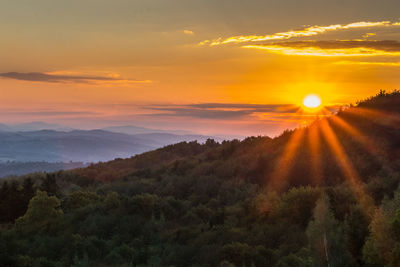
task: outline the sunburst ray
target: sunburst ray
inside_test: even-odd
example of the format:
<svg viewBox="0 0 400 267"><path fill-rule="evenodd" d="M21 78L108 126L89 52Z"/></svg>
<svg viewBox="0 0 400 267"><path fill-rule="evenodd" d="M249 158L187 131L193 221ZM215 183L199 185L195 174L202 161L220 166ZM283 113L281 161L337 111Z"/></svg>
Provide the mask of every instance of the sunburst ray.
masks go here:
<svg viewBox="0 0 400 267"><path fill-rule="evenodd" d="M389 126L395 128L400 128L400 115L389 112L380 111L372 109L358 107L356 108L350 108L344 111L345 112L349 114L359 116L369 120L375 121L373 122L379 124L386 126Z"/></svg>
<svg viewBox="0 0 400 267"><path fill-rule="evenodd" d="M297 153L299 147L302 142L304 135L305 130L301 128L295 130L291 135L285 147L281 156L278 160L274 170L273 171L269 183L269 187L277 191L281 191L285 187L287 182L287 178L293 165L293 161Z"/></svg>
<svg viewBox="0 0 400 267"><path fill-rule="evenodd" d="M367 194L363 188L360 177L357 172L344 149L340 143L336 135L329 124L328 120L321 120L321 130L326 140L328 145L332 151L342 171L357 197L357 199L360 205L364 210L367 215L372 216L373 212L375 208L374 203L371 197Z"/></svg>
<svg viewBox="0 0 400 267"><path fill-rule="evenodd" d="M364 134L354 127L341 118L337 116L333 116L329 119L334 123L345 131L354 138L355 141L362 145L363 148L371 154L377 157L378 159L378 156L383 154L383 151L379 150L379 145L371 138Z"/></svg>
<svg viewBox="0 0 400 267"><path fill-rule="evenodd" d="M308 139L308 143L310 151L310 158L311 164L310 168L315 182L318 186L322 181L323 175L321 167L320 149L321 149L320 135L319 128L317 123L314 124L309 126L308 133L307 131Z"/></svg>

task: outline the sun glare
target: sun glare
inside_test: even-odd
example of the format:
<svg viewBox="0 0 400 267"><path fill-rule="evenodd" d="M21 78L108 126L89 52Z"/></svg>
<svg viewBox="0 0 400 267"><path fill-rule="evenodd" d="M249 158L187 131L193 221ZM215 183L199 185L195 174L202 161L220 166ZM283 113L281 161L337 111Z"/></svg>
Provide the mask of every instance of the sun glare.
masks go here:
<svg viewBox="0 0 400 267"><path fill-rule="evenodd" d="M321 101L320 97L316 95L310 94L311 95L307 95L303 100L303 105L308 108L316 108L320 106L321 105Z"/></svg>

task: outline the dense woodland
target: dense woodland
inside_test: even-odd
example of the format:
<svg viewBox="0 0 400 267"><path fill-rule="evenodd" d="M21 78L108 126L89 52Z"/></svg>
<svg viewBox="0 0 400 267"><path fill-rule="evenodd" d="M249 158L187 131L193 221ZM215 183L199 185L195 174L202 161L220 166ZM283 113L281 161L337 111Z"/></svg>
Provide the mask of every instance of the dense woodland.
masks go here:
<svg viewBox="0 0 400 267"><path fill-rule="evenodd" d="M218 143L210 139L204 144L183 142L139 155L131 158L96 164L81 169L44 174L40 173L4 180L0 188L0 266L212 266L341 266L400 266L400 91L388 93L381 91L378 95L343 110L328 118L320 118L309 126L292 131L286 131L278 137L250 137L242 141L235 140Z"/></svg>

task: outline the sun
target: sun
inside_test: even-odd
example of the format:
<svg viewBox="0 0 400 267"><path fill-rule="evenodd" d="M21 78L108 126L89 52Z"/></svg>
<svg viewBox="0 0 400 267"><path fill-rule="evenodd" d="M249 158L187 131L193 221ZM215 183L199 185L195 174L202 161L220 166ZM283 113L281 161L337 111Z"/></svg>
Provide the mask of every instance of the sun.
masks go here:
<svg viewBox="0 0 400 267"><path fill-rule="evenodd" d="M321 100L319 96L314 94L310 94L306 96L305 96L303 100L303 105L308 108L313 109L320 107L321 103Z"/></svg>

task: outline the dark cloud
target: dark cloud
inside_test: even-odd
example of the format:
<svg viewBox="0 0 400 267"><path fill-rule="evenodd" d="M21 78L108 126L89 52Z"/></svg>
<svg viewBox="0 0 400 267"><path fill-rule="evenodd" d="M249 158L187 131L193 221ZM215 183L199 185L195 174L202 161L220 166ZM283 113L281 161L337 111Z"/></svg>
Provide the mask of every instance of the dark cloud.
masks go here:
<svg viewBox="0 0 400 267"><path fill-rule="evenodd" d="M291 48L307 48L332 49L342 49L361 48L365 48L378 50L392 52L396 52L400 51L400 42L392 40L384 40L380 41L368 40L329 40L325 41L299 41L277 42L271 43L263 45L256 45L261 47L264 46L290 47Z"/></svg>
<svg viewBox="0 0 400 267"><path fill-rule="evenodd" d="M147 114L150 116L176 116L200 118L211 119L234 119L249 116L258 113L272 113L277 114L281 113L286 114L295 113L299 108L298 106L286 104L281 105L275 104L265 104L267 105L260 104L220 103L203 103L199 104L182 105L170 106L160 106L146 107L146 109L150 109L156 111L161 111L158 113Z"/></svg>
<svg viewBox="0 0 400 267"><path fill-rule="evenodd" d="M125 80L112 77L102 76L68 75L46 74L48 73L34 72L25 73L17 72L9 72L5 73L0 73L0 77L5 78L20 80L26 81L43 82L47 82L60 83L65 82L82 83L86 83L98 81L115 82L121 81L136 82L144 82L146 81L134 80Z"/></svg>
<svg viewBox="0 0 400 267"><path fill-rule="evenodd" d="M162 113L148 114L154 116L174 116L193 117L197 118L218 119L230 119L239 118L248 115L252 114L253 112L246 110L231 111L227 110L212 110L200 109L180 108L165 108L161 109L156 109L159 110L166 111Z"/></svg>
<svg viewBox="0 0 400 267"><path fill-rule="evenodd" d="M298 108L294 105L288 104L257 104L235 103L199 103L201 104L196 104L186 105L188 106L196 108L213 109L247 109L251 110L270 111L277 111L282 112L286 111L288 112L292 112Z"/></svg>

